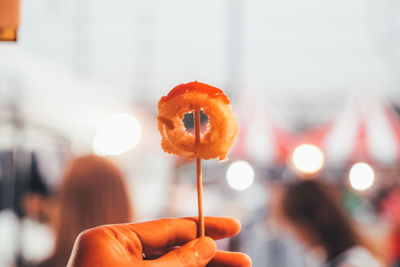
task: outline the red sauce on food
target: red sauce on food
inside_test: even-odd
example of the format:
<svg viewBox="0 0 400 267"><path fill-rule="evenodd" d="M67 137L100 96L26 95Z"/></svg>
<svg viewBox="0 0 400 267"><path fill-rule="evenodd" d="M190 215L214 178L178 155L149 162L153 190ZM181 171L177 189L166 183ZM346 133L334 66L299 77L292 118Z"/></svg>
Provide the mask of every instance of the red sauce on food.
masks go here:
<svg viewBox="0 0 400 267"><path fill-rule="evenodd" d="M175 87L169 92L167 96L162 97L160 101L167 101L178 95L179 95L192 92L197 92L207 94L209 97L214 98L221 98L225 104L229 104L230 102L228 98L223 92L221 89L199 82L195 81L193 82L188 83L184 84L181 84Z"/></svg>

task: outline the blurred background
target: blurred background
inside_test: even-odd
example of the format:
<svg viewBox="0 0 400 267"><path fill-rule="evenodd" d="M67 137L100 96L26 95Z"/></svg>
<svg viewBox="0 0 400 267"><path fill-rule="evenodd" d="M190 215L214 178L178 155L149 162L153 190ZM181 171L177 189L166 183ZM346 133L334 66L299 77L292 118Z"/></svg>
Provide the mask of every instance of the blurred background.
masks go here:
<svg viewBox="0 0 400 267"><path fill-rule="evenodd" d="M162 152L157 125L157 101L176 85L196 80L221 88L229 97L239 125L239 133L229 155L229 161L221 163L214 159L203 163L205 215L232 216L242 220L241 235L218 245L246 252L252 257L254 266L318 266L295 238L277 229L270 217L270 203L276 187L297 179L322 179L336 186L341 194L341 204L350 216L361 225L364 233L383 248L395 246L391 242L400 211L400 197L393 197L400 184L400 2L395 0L275 1L237 0L169 1L105 0L21 0L17 42L0 42L0 266L21 266L42 261L52 253L56 237L54 225L58 195L66 165L72 158L92 153L108 158L120 168L126 182L134 212L134 221L138 221L174 216L197 215L194 163ZM397 256L392 254L381 259L391 267ZM391 196L393 205L383 211L382 203Z"/></svg>

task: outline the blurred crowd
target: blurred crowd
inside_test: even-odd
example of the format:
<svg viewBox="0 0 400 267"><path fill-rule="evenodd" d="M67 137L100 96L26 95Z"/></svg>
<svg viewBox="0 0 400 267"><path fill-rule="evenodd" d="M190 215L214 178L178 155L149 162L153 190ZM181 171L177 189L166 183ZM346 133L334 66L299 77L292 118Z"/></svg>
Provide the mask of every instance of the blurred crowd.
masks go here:
<svg viewBox="0 0 400 267"><path fill-rule="evenodd" d="M381 191L367 206L373 210L373 219L356 215L360 210L360 202L365 201L346 188L334 183L323 177L317 176L312 178L297 177L291 180L269 181L265 187L265 192L269 197L263 208L249 215L239 216L242 221L242 230L239 235L219 244L223 249L247 252L252 258L254 266L315 266L340 267L351 266L355 267L368 266L400 266L400 188L392 184ZM72 159L65 167L62 180L57 189L52 189L41 180L39 171L36 167L32 168L25 189L18 193L16 206L5 207L4 198L0 215L0 230L3 234L0 249L0 266L58 267L66 266L75 240L80 232L100 225L133 222L135 218L130 197L124 176L115 163L103 157L92 155ZM27 249L23 238L32 238L34 245ZM163 215L173 215L166 211Z"/></svg>

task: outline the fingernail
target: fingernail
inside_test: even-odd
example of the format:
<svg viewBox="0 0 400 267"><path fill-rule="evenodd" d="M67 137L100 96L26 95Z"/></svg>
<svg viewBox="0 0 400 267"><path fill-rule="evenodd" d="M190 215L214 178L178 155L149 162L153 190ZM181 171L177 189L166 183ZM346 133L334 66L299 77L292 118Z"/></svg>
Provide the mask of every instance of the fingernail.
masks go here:
<svg viewBox="0 0 400 267"><path fill-rule="evenodd" d="M196 249L198 253L200 258L203 260L213 257L216 252L216 246L214 241L209 237L201 237L195 241L194 246Z"/></svg>

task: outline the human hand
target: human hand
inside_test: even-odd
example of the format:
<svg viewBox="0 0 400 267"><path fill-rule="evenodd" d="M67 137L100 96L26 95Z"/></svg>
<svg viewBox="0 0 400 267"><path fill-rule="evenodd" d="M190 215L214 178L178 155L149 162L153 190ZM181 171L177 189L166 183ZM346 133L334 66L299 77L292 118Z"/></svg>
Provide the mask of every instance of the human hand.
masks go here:
<svg viewBox="0 0 400 267"><path fill-rule="evenodd" d="M204 266L215 267L251 267L251 260L247 255L236 252L217 251L214 240L234 236L241 230L239 221L229 218L205 217L205 227L206 237L196 239L198 226L196 218L187 218L165 219L133 224L127 224L107 225L94 228L82 232L76 241L67 267L107 267L111 266L122 267L134 266L147 267L181 267L185 266L200 267Z"/></svg>

